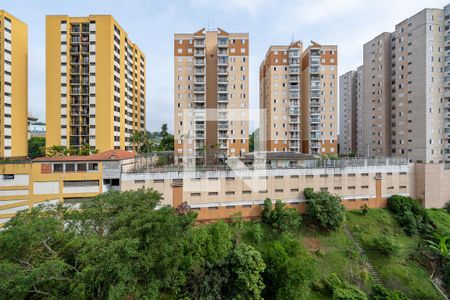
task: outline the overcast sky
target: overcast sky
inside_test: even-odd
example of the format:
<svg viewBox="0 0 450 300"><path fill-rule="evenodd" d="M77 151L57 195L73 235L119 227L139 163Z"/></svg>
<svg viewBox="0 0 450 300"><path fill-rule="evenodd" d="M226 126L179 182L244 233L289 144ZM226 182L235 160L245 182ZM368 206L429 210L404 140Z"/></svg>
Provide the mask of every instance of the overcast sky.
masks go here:
<svg viewBox="0 0 450 300"><path fill-rule="evenodd" d="M66 14L72 16L83 16L91 14L111 14L127 32L130 39L136 43L147 56L147 126L149 130L158 130L162 123L167 123L171 132L173 128L173 33L191 33L203 27L220 27L229 32L248 32L250 36L250 100L252 108L258 108L258 68L270 44L288 44L293 38L303 41L305 47L313 40L323 44L337 44L339 53L339 75L362 64L362 45L383 31L393 31L396 24L426 7L443 8L447 1L439 0L263 0L181 0L177 1L135 0L1 0L0 7L29 25L29 112L45 121L45 14Z"/></svg>

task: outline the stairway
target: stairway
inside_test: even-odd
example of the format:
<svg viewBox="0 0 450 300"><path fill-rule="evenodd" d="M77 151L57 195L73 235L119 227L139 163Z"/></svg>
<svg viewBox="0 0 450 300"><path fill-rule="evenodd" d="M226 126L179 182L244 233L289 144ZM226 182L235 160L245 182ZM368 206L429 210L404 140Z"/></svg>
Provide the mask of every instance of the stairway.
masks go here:
<svg viewBox="0 0 450 300"><path fill-rule="evenodd" d="M360 244L358 240L355 239L351 230L346 223L345 225L344 223L344 229L348 237L352 242L356 248L358 252L363 258L368 269L372 277L375 284L383 285L383 283L379 275L376 270L373 266L369 261L368 257L365 251Z"/></svg>

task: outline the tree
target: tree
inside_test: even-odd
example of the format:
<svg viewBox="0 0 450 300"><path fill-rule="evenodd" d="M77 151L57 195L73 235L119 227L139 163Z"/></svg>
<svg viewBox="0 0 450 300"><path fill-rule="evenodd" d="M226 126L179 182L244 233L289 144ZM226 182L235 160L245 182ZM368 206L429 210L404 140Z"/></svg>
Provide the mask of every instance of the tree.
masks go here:
<svg viewBox="0 0 450 300"><path fill-rule="evenodd" d="M267 198L264 202L264 207L262 213L262 221L272 226L276 231L282 232L290 230L294 231L299 229L301 224L301 217L297 210L291 208L287 208L285 203L280 200L276 201L274 210L272 208L272 204L271 200Z"/></svg>
<svg viewBox="0 0 450 300"><path fill-rule="evenodd" d="M371 291L369 297L370 300L408 300L409 298L405 296L405 295L398 291L388 289L381 285L378 285L378 284L373 286Z"/></svg>
<svg viewBox="0 0 450 300"><path fill-rule="evenodd" d="M419 202L415 199L408 197L397 195L395 195L388 198L388 208L394 215L400 226L404 229L405 233L409 235L413 235L419 233L426 235L431 232L431 222L426 211L422 208Z"/></svg>
<svg viewBox="0 0 450 300"><path fill-rule="evenodd" d="M264 261L267 266L263 274L264 282L266 286L263 292L264 299L296 299L305 298L310 293L310 283L313 277L314 271L314 261L309 252L305 250L298 240L289 235L285 234L278 240L272 241L263 247L261 251Z"/></svg>
<svg viewBox="0 0 450 300"><path fill-rule="evenodd" d="M317 193L313 192L309 189L305 189L304 194L309 200L307 205L306 214L312 224L316 225L324 229L331 230L337 230L342 222L344 221L345 213L345 207L341 204L341 200L338 196L332 195L327 192L319 192Z"/></svg>
<svg viewBox="0 0 450 300"><path fill-rule="evenodd" d="M173 151L174 149L174 136L168 132L168 128L167 124L164 123L161 127L161 131L160 136L161 134L161 140L159 146L159 151Z"/></svg>
<svg viewBox="0 0 450 300"><path fill-rule="evenodd" d="M391 237L387 235L381 235L373 238L371 242L371 246L373 249L378 251L387 256L390 256L395 254L399 252L400 249L398 243Z"/></svg>
<svg viewBox="0 0 450 300"><path fill-rule="evenodd" d="M232 252L230 256L230 273L231 278L230 282L229 291L233 299L261 299L261 292L264 288L264 284L261 275L266 266L260 254L256 249L249 245L243 244L239 244Z"/></svg>
<svg viewBox="0 0 450 300"><path fill-rule="evenodd" d="M28 141L28 157L31 159L35 159L33 158L45 156L45 137L31 137Z"/></svg>
<svg viewBox="0 0 450 300"><path fill-rule="evenodd" d="M47 156L52 157L61 156L65 156L69 154L68 149L64 146L58 145L54 145L49 147L45 150Z"/></svg>
<svg viewBox="0 0 450 300"><path fill-rule="evenodd" d="M147 138L146 132L142 131L134 131L131 136L130 140L136 152L141 153L142 153L142 149L144 144L146 143L146 136Z"/></svg>
<svg viewBox="0 0 450 300"><path fill-rule="evenodd" d="M326 292L334 299L345 300L366 300L368 299L366 294L355 286L345 281L340 279L335 273L333 273L324 280Z"/></svg>
<svg viewBox="0 0 450 300"><path fill-rule="evenodd" d="M254 146L255 140L255 132L254 132L250 134L249 139L249 152L253 152L255 149L255 144Z"/></svg>

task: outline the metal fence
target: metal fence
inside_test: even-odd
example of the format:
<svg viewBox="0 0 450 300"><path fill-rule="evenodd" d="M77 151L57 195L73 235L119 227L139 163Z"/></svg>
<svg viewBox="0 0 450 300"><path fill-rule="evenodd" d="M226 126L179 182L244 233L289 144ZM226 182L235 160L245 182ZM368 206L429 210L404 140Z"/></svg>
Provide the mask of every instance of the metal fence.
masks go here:
<svg viewBox="0 0 450 300"><path fill-rule="evenodd" d="M368 159L356 158L335 159L335 160L328 159L306 160L301 160L296 163L281 167L279 166L271 166L270 164L262 165L247 165L244 167L240 167L225 165L200 165L196 166L170 165L156 166L150 158L140 157L133 162L122 166L122 173L157 173L166 172L203 171L222 171L241 170L282 169L302 169L325 168L339 168L381 166L391 166L408 165L408 159L396 158Z"/></svg>

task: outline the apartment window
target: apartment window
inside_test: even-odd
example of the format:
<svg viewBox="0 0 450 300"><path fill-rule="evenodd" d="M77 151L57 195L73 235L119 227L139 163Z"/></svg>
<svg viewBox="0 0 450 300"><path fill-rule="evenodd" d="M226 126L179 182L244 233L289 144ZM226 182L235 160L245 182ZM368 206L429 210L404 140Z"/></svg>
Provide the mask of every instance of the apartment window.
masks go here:
<svg viewBox="0 0 450 300"><path fill-rule="evenodd" d="M217 196L218 194L218 192L208 192L208 195L211 196Z"/></svg>
<svg viewBox="0 0 450 300"><path fill-rule="evenodd" d="M289 190L292 192L299 192L299 189L298 188L294 188Z"/></svg>
<svg viewBox="0 0 450 300"><path fill-rule="evenodd" d="M242 205L243 208L250 208L253 206L250 204L246 204L248 205Z"/></svg>
<svg viewBox="0 0 450 300"><path fill-rule="evenodd" d="M63 172L63 164L53 164L53 172Z"/></svg>
<svg viewBox="0 0 450 300"><path fill-rule="evenodd" d="M283 189L275 189L275 192L278 193L282 193L283 191Z"/></svg>
<svg viewBox="0 0 450 300"><path fill-rule="evenodd" d="M83 172L87 171L87 164L85 163L78 163L77 166L77 171L79 172Z"/></svg>
<svg viewBox="0 0 450 300"><path fill-rule="evenodd" d="M137 184L145 184L145 180L134 180L134 183Z"/></svg>
<svg viewBox="0 0 450 300"><path fill-rule="evenodd" d="M74 180L72 181L64 181L63 184L64 187L86 187L99 186L99 180Z"/></svg>
<svg viewBox="0 0 450 300"><path fill-rule="evenodd" d="M193 197L196 196L200 196L200 193L191 193L192 198Z"/></svg>
<svg viewBox="0 0 450 300"><path fill-rule="evenodd" d="M226 209L233 209L236 207L233 205L230 205L226 206Z"/></svg>
<svg viewBox="0 0 450 300"><path fill-rule="evenodd" d="M226 195L235 195L235 192L233 191L226 191Z"/></svg>
<svg viewBox="0 0 450 300"><path fill-rule="evenodd" d="M246 190L241 193L245 194L251 194L251 191L250 190Z"/></svg>
<svg viewBox="0 0 450 300"><path fill-rule="evenodd" d="M155 178L154 183L164 183L164 179L156 179Z"/></svg>
<svg viewBox="0 0 450 300"><path fill-rule="evenodd" d="M88 170L91 171L97 171L98 169L98 163L89 163L88 166Z"/></svg>
<svg viewBox="0 0 450 300"><path fill-rule="evenodd" d="M65 165L65 171L68 172L75 172L75 164L71 163L69 163Z"/></svg>
<svg viewBox="0 0 450 300"><path fill-rule="evenodd" d="M299 176L297 175L291 175L290 178L299 178Z"/></svg>

